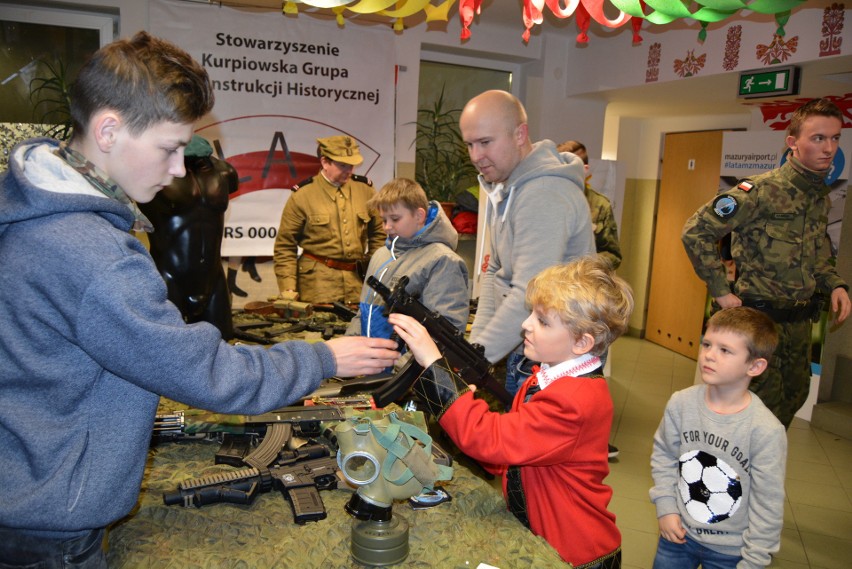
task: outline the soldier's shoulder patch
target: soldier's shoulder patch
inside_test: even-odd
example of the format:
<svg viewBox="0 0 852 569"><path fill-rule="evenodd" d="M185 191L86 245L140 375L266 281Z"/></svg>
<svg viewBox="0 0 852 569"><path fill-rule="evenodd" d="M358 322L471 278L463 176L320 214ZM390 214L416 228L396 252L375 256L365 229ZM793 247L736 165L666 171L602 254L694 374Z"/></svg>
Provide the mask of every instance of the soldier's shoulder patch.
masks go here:
<svg viewBox="0 0 852 569"><path fill-rule="evenodd" d="M737 185L736 187L741 190L747 192L751 191L755 186L755 184L749 180L741 180Z"/></svg>
<svg viewBox="0 0 852 569"><path fill-rule="evenodd" d="M306 179L299 182L293 186L291 187L291 191L295 192L297 191L302 187L313 182L313 177L310 177Z"/></svg>
<svg viewBox="0 0 852 569"><path fill-rule="evenodd" d="M715 215L721 219L727 219L733 216L736 212L739 205L735 197L728 195L720 195L713 200L712 208Z"/></svg>
<svg viewBox="0 0 852 569"><path fill-rule="evenodd" d="M360 175L354 174L351 177L352 180L358 182L365 184L369 186L373 186L373 183L368 177Z"/></svg>

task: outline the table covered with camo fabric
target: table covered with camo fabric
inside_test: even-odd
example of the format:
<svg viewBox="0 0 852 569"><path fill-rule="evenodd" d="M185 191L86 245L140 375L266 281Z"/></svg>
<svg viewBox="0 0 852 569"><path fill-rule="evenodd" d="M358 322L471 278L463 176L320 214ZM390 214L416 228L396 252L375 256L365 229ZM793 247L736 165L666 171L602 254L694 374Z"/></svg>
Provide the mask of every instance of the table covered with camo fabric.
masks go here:
<svg viewBox="0 0 852 569"><path fill-rule="evenodd" d="M289 503L278 490L259 495L251 505L215 504L197 508L163 505L163 492L174 492L181 481L233 469L229 466L214 464L217 441L160 442L151 448L138 504L132 514L109 529L108 562L112 569L160 568L201 569L289 567L303 569L337 569L363 567L350 556L350 534L353 518L343 510L354 490L341 482L338 489L319 492L328 513L326 520L295 525ZM402 515L410 525L410 553L405 561L392 567L475 569L481 562L500 568L570 568L547 543L522 526L507 510L500 491L456 461L453 479L439 484L453 497L451 501L430 509L414 511L406 501L394 503L394 515Z"/></svg>

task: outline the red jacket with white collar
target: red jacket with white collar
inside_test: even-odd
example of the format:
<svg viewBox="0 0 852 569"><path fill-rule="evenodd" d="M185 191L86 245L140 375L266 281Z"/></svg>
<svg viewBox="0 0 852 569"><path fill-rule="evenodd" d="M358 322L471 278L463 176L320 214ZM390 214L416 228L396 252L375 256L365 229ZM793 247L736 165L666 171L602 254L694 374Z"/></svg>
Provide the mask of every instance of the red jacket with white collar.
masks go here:
<svg viewBox="0 0 852 569"><path fill-rule="evenodd" d="M621 546L621 535L615 523L615 515L607 510L613 490L602 482L608 474L608 443L614 407L604 378L596 377L560 377L524 402L528 390L539 382L536 374L527 379L515 397L511 411L504 414L491 412L486 402L467 393L451 405L439 422L460 449L493 473L503 475L504 496L508 496L507 485L509 466L518 465L530 529L553 546L563 559L578 567L606 556Z"/></svg>

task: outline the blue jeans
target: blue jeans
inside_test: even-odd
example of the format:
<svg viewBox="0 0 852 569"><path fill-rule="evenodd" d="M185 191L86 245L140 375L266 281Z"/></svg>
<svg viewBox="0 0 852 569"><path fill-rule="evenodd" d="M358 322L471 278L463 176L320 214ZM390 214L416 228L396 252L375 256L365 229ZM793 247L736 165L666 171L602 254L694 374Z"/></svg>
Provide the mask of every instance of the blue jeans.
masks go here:
<svg viewBox="0 0 852 569"><path fill-rule="evenodd" d="M105 529L93 530L80 537L63 540L37 537L11 529L0 528L0 569L24 568L29 569L107 569L106 557L103 545Z"/></svg>
<svg viewBox="0 0 852 569"><path fill-rule="evenodd" d="M658 547L652 569L697 569L700 564L703 569L735 569L737 564L743 557L737 556L732 556L716 552L691 539L687 535L685 544L674 543L660 537Z"/></svg>
<svg viewBox="0 0 852 569"><path fill-rule="evenodd" d="M520 388L523 383L531 374L532 361L526 359L522 353L511 352L506 359L506 380L505 387L508 392L514 396Z"/></svg>

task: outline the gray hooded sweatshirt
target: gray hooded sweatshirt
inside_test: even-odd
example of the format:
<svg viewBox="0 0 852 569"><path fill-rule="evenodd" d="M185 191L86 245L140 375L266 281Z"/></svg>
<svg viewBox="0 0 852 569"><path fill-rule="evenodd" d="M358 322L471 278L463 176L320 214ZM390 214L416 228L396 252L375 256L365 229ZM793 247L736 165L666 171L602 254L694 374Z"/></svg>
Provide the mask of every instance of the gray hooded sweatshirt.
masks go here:
<svg viewBox="0 0 852 569"><path fill-rule="evenodd" d="M530 312L525 305L526 288L530 280L545 268L596 252L588 204L584 196L584 173L582 161L572 153L559 153L552 141L544 140L534 144L531 153L520 162L506 181L493 184L480 179L481 188L489 195L486 213L487 229L490 233L490 254L478 266L487 262L487 268L481 276L479 304L471 332L471 342L483 345L487 359L495 363L518 348L522 341L521 325Z"/></svg>
<svg viewBox="0 0 852 569"><path fill-rule="evenodd" d="M258 414L293 402L317 389L322 379L336 373L334 354L323 343L288 342L271 347L228 345L216 327L206 322L187 325L175 305L168 301L166 287L150 255L139 240L129 233L134 216L126 206L101 194L54 153L58 143L47 138L23 142L11 153L8 171L0 176L0 309L5 321L0 328L0 489L0 525L36 535L67 539L109 524L128 514L136 503L148 451L159 395L219 413Z"/></svg>

